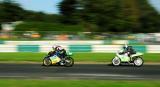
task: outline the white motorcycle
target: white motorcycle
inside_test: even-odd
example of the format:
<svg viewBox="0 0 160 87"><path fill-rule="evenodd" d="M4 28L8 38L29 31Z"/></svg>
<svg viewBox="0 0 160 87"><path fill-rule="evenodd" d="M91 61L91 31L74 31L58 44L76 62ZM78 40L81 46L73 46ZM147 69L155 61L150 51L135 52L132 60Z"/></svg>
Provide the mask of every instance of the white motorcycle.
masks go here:
<svg viewBox="0 0 160 87"><path fill-rule="evenodd" d="M139 67L143 65L144 61L142 57L143 55L143 53L138 52L129 56L128 57L128 53L122 54L118 52L117 51L115 58L112 59L112 63L114 66L118 66L122 63L134 64L134 65Z"/></svg>

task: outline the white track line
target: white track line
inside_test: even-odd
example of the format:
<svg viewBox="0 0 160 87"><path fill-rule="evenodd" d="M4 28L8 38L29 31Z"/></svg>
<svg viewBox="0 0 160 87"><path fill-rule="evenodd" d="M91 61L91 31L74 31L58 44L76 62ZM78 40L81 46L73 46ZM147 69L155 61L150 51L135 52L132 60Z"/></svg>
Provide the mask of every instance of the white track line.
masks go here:
<svg viewBox="0 0 160 87"><path fill-rule="evenodd" d="M67 74L65 75L76 76L89 76L102 77L137 77L139 76L132 75L128 75L114 74L91 74L79 73L77 74L73 73L69 73L71 74Z"/></svg>

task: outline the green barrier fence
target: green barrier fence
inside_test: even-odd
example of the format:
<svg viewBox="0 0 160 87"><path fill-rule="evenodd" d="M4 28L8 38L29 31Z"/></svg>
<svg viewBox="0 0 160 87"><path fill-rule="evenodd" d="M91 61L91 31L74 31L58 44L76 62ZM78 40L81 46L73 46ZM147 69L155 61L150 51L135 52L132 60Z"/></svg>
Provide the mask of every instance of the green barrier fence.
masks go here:
<svg viewBox="0 0 160 87"><path fill-rule="evenodd" d="M133 46L134 49L138 52L145 52L146 54L147 50L147 49L145 45L138 45L140 46L136 45L138 46Z"/></svg>
<svg viewBox="0 0 160 87"><path fill-rule="evenodd" d="M40 45L18 45L17 49L18 49L19 52L39 52L40 51L39 48L40 50L39 46Z"/></svg>
<svg viewBox="0 0 160 87"><path fill-rule="evenodd" d="M128 40L129 44L136 44L140 43L136 40L129 40L129 42Z"/></svg>
<svg viewBox="0 0 160 87"><path fill-rule="evenodd" d="M1 40L0 39L0 44L5 44L5 41Z"/></svg>
<svg viewBox="0 0 160 87"><path fill-rule="evenodd" d="M92 50L92 46L90 45L69 45L69 50L72 52L91 52Z"/></svg>

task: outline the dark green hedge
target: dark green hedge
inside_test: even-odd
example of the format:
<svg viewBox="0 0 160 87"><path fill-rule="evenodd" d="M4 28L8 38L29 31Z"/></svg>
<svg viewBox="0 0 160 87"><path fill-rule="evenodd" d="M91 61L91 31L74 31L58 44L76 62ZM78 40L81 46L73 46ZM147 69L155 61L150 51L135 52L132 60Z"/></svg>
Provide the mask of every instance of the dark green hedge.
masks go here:
<svg viewBox="0 0 160 87"><path fill-rule="evenodd" d="M84 27L83 26L79 24L80 25L68 25L57 23L53 23L39 22L25 22L16 26L15 31L78 31L76 32L80 31L84 31Z"/></svg>

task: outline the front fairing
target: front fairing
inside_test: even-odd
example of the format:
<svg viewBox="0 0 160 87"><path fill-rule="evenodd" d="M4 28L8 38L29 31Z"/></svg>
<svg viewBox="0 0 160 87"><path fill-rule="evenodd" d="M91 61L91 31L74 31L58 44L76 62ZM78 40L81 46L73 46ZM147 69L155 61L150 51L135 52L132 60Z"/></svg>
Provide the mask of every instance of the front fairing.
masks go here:
<svg viewBox="0 0 160 87"><path fill-rule="evenodd" d="M67 53L66 51L67 56L72 56L74 54L68 51Z"/></svg>
<svg viewBox="0 0 160 87"><path fill-rule="evenodd" d="M56 55L52 56L51 55L50 59L52 62L52 64L55 64L61 61L61 59Z"/></svg>
<svg viewBox="0 0 160 87"><path fill-rule="evenodd" d="M135 54L131 55L132 58L138 56L142 56L144 54L142 53L138 52Z"/></svg>

